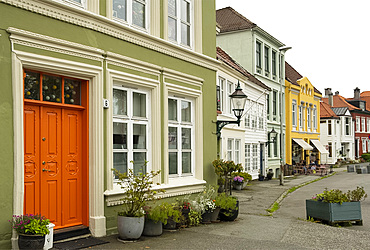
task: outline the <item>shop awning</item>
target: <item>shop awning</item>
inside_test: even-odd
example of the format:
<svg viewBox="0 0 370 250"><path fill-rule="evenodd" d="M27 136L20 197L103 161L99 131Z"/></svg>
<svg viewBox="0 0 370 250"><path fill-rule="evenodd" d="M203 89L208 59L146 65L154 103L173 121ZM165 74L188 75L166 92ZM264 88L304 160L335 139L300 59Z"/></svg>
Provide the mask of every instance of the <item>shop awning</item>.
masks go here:
<svg viewBox="0 0 370 250"><path fill-rule="evenodd" d="M319 153L325 154L329 154L329 153L325 148L320 141L315 139L312 139L310 140L318 150L319 151L321 152Z"/></svg>
<svg viewBox="0 0 370 250"><path fill-rule="evenodd" d="M311 146L302 139L297 139L293 138L294 141L298 144L305 150L313 150L313 147Z"/></svg>

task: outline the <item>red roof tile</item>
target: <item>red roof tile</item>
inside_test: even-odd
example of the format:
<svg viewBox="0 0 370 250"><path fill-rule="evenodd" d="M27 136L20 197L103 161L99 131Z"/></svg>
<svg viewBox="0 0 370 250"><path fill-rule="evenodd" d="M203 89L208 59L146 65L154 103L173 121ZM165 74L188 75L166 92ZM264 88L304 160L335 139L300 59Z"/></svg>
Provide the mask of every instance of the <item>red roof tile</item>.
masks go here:
<svg viewBox="0 0 370 250"><path fill-rule="evenodd" d="M350 111L351 110L358 110L360 109L354 106L354 105L349 104L344 97L340 95L333 95L333 106L331 107L348 107ZM322 97L322 101L328 104L329 102L327 97L323 98Z"/></svg>
<svg viewBox="0 0 370 250"><path fill-rule="evenodd" d="M338 117L331 108L330 105L324 102L320 102L320 118L331 118Z"/></svg>
<svg viewBox="0 0 370 250"><path fill-rule="evenodd" d="M216 11L216 20L217 22L220 26L220 33L231 31L249 29L251 29L257 26L256 24L252 22L236 11L233 8L229 7L225 7L227 8L220 9Z"/></svg>
<svg viewBox="0 0 370 250"><path fill-rule="evenodd" d="M255 77L251 74L245 69L240 65L231 57L223 50L219 47L217 47L217 60L219 60L223 62L234 69L239 72L245 76L252 82L258 85L263 88L268 89L266 90L271 90L271 89Z"/></svg>

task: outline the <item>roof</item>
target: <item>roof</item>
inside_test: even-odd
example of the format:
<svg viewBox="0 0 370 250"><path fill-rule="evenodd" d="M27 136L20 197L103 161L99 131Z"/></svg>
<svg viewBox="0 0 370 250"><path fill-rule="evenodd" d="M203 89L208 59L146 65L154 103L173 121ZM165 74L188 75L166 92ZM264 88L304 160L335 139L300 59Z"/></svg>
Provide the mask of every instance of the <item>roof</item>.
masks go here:
<svg viewBox="0 0 370 250"><path fill-rule="evenodd" d="M345 115L348 110L348 108L346 107L333 107L332 109L336 115L340 116Z"/></svg>
<svg viewBox="0 0 370 250"><path fill-rule="evenodd" d="M354 110L358 110L360 109L354 106L349 103L348 103L344 97L338 94L339 95L333 95L333 106L331 107L347 107L350 111ZM323 97L325 98L322 98L322 101L328 104L329 102L327 97Z"/></svg>
<svg viewBox="0 0 370 250"><path fill-rule="evenodd" d="M370 91L365 91L361 93L360 96L361 100L366 101L366 110L370 111Z"/></svg>
<svg viewBox="0 0 370 250"><path fill-rule="evenodd" d="M252 22L242 15L230 7L225 7L227 8L220 9L216 11L216 21L220 26L220 33L231 31L250 29L251 29L257 26L256 24Z"/></svg>
<svg viewBox="0 0 370 250"><path fill-rule="evenodd" d="M296 82L300 79L304 77L297 71L287 62L285 60L285 76L286 80L293 84L293 85L300 86L298 82ZM314 90L314 92L320 94L321 96L321 92L313 86Z"/></svg>
<svg viewBox="0 0 370 250"><path fill-rule="evenodd" d="M363 97L370 97L370 91L365 91L361 93L360 95L361 99Z"/></svg>
<svg viewBox="0 0 370 250"><path fill-rule="evenodd" d="M335 113L331 108L330 105L324 102L320 102L320 118L338 118L338 117Z"/></svg>
<svg viewBox="0 0 370 250"><path fill-rule="evenodd" d="M268 90L271 90L268 86L263 83L251 74L245 69L240 65L230 56L223 50L219 47L216 48L217 56L216 55L218 61L219 60L223 62L234 69L242 74L247 77L249 81L256 84L261 87Z"/></svg>

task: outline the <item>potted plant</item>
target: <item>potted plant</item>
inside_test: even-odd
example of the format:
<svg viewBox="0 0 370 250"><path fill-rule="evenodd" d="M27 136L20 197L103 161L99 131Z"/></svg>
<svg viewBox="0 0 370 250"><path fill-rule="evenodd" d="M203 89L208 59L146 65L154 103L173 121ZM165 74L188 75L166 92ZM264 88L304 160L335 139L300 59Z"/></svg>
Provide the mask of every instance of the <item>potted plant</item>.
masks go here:
<svg viewBox="0 0 370 250"><path fill-rule="evenodd" d="M242 190L244 182L244 178L238 175L234 177L233 178L233 188L237 190Z"/></svg>
<svg viewBox="0 0 370 250"><path fill-rule="evenodd" d="M361 208L360 201L365 199L367 195L365 192L363 187L358 187L354 190L344 193L338 189L333 189L331 190L325 189L324 193L318 194L311 199L306 201L306 212L307 218L320 219L318 220L327 221L331 225L340 222L356 221L356 224L362 225Z"/></svg>
<svg viewBox="0 0 370 250"><path fill-rule="evenodd" d="M213 166L214 166L215 172L223 181L225 184L224 188L225 186L224 192L226 193L230 192L231 195L231 186L232 178L231 174L234 172L243 170L243 168L241 164L236 164L232 161L226 161L221 159L217 159L212 162Z"/></svg>
<svg viewBox="0 0 370 250"><path fill-rule="evenodd" d="M271 180L273 176L273 172L272 171L268 171L266 175L267 179L267 180Z"/></svg>
<svg viewBox="0 0 370 250"><path fill-rule="evenodd" d="M214 198L216 195L216 189L212 186L207 186L204 191L198 194L196 198L192 202L192 209L201 214L202 218L202 223L211 223L212 214L216 208L215 201L214 203Z"/></svg>
<svg viewBox="0 0 370 250"><path fill-rule="evenodd" d="M18 234L18 243L19 249L43 249L45 242L45 235L49 233L48 225L50 221L44 217L40 215L24 214L26 215L14 215L11 221L12 227Z"/></svg>
<svg viewBox="0 0 370 250"><path fill-rule="evenodd" d="M163 222L163 228L166 229L172 230L177 229L180 225L180 224L183 219L181 208L178 204L174 202L174 203L163 202L161 206L163 210L163 214L164 212L166 216L166 218Z"/></svg>
<svg viewBox="0 0 370 250"><path fill-rule="evenodd" d="M220 208L219 216L220 220L225 221L231 221L235 220L238 216L239 210L239 202L236 197L229 196L228 197L226 193L221 193L216 196L215 201L215 205Z"/></svg>
<svg viewBox="0 0 370 250"><path fill-rule="evenodd" d="M144 210L143 208L149 200L155 200L155 195L159 192L165 192L162 190L156 191L152 189L153 183L153 178L158 175L160 171L155 172L153 171L145 174L141 173L135 174L133 170L129 169L127 173L121 173L117 170L113 169L119 180L120 187L126 192L123 198L122 210L118 212L118 222L117 226L120 239L126 240L127 239L139 239L144 229ZM143 168L145 169L147 162L145 162Z"/></svg>

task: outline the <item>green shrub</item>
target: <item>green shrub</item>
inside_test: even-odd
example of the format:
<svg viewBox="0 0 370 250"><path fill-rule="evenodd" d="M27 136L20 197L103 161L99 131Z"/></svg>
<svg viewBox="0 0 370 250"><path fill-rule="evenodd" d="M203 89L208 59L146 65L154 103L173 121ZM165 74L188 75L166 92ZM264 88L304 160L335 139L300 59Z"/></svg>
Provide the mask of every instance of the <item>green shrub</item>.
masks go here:
<svg viewBox="0 0 370 250"><path fill-rule="evenodd" d="M314 200L331 203L338 203L342 204L344 202L351 202L363 200L368 196L365 192L363 187L358 187L354 190L348 190L347 194L338 189L335 189L329 190L326 188L324 192L320 194L318 194L312 198Z"/></svg>
<svg viewBox="0 0 370 250"><path fill-rule="evenodd" d="M365 153L360 156L367 162L370 162L370 153Z"/></svg>

